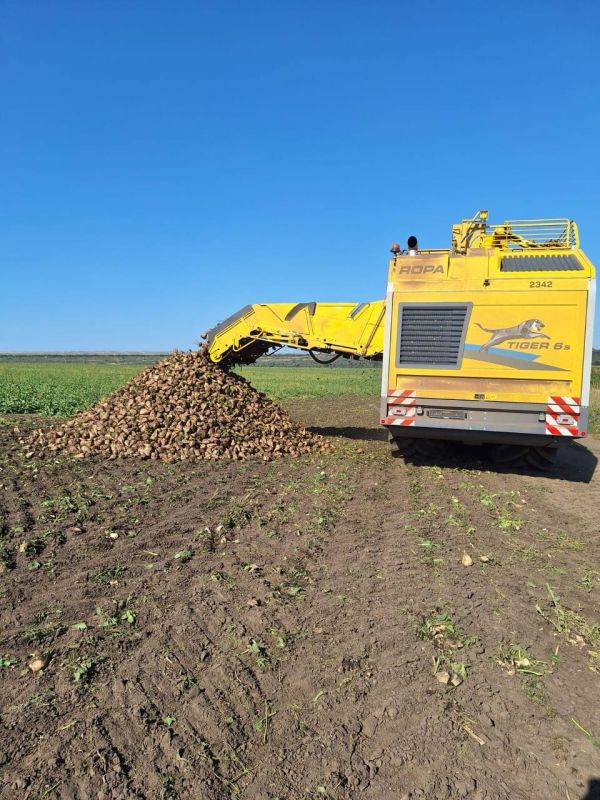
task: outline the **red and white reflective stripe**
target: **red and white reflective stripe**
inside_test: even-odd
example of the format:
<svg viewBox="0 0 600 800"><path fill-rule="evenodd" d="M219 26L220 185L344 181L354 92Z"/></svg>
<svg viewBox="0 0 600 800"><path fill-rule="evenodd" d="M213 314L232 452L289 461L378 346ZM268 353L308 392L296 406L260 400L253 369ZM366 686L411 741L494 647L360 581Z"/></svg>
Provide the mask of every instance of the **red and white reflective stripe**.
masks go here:
<svg viewBox="0 0 600 800"><path fill-rule="evenodd" d="M416 400L416 390L394 390L388 398L388 405L401 405L410 406L415 404Z"/></svg>
<svg viewBox="0 0 600 800"><path fill-rule="evenodd" d="M388 416L381 421L383 425L404 426L410 426L415 424L416 416L416 390L408 390L399 389L397 390L390 390L387 398L388 412Z"/></svg>
<svg viewBox="0 0 600 800"><path fill-rule="evenodd" d="M386 425L395 426L411 426L415 424L415 415L413 414L410 416L403 416L399 417L393 416L388 416L382 420L382 424Z"/></svg>
<svg viewBox="0 0 600 800"><path fill-rule="evenodd" d="M552 396L548 398L548 409L555 413L580 414L580 397L572 397Z"/></svg>
<svg viewBox="0 0 600 800"><path fill-rule="evenodd" d="M580 397L558 396L549 396L547 402L545 424L546 430L546 434L556 436L578 436L579 432L578 428L580 409Z"/></svg>
<svg viewBox="0 0 600 800"><path fill-rule="evenodd" d="M578 428L574 427L558 426L553 425L546 422L546 434L557 436L565 436L569 437L578 436L579 434Z"/></svg>

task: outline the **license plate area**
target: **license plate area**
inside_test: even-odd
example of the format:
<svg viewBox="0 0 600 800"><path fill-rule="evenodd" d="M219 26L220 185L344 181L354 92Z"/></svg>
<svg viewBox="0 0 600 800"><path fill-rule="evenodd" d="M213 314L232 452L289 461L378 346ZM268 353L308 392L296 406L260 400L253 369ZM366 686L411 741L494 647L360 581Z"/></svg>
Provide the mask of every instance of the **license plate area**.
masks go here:
<svg viewBox="0 0 600 800"><path fill-rule="evenodd" d="M467 420L467 411L451 409L435 408L431 408L426 411L427 417L439 419Z"/></svg>

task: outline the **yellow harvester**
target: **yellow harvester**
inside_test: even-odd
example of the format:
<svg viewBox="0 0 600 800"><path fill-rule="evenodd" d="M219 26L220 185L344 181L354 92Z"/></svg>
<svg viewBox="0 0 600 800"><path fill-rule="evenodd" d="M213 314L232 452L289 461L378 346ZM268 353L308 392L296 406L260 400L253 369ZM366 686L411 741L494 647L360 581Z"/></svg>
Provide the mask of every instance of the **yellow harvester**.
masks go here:
<svg viewBox="0 0 600 800"><path fill-rule="evenodd" d="M498 225L488 224L486 211L453 226L450 250L421 250L415 237L409 237L406 251L394 244L389 265L386 300L367 303L293 303L248 305L206 333L211 359L225 364L250 363L271 349L286 346L306 350L321 363L340 356L383 360L380 419L389 431L393 452L408 454L423 447L424 441L457 440L475 444L490 443L498 460L525 459L542 468L552 463L558 444L587 434L595 295L595 270L580 248L577 225L569 220L508 221Z"/></svg>

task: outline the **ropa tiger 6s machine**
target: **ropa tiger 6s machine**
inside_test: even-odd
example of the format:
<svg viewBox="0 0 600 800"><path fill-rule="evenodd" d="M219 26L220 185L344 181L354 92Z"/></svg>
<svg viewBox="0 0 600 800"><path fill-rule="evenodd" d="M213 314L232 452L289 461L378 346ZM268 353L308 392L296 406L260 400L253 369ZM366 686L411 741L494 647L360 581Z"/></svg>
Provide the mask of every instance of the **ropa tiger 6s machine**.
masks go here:
<svg viewBox="0 0 600 800"><path fill-rule="evenodd" d="M248 305L205 334L211 359L222 364L251 363L272 349L284 346L306 350L320 364L341 357L383 360L380 421L387 427L393 454L411 455L444 440L488 445L498 461L526 461L541 469L552 466L559 444L587 434L595 296L595 269L580 247L577 225L569 220L507 221L497 225L489 224L487 211L453 226L450 250L419 249L416 237L409 237L406 250L392 245L386 300L367 303L291 303Z"/></svg>

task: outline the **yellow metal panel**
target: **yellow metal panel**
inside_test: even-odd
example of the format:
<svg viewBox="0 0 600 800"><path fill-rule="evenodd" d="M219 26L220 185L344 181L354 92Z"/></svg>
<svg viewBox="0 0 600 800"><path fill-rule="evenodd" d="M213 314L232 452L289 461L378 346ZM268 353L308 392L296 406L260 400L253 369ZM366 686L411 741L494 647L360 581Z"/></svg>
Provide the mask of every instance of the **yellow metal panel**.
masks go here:
<svg viewBox="0 0 600 800"><path fill-rule="evenodd" d="M390 395L394 390L415 389L419 398L467 400L482 399L486 401L507 402L546 403L548 395L577 395L570 381L553 380L549 381L537 381L525 379L479 378L459 375L447 376L431 376L397 373L389 390Z"/></svg>
<svg viewBox="0 0 600 800"><path fill-rule="evenodd" d="M499 249L499 245L493 248L466 248L458 254L423 251L416 256L397 254L390 260L389 277L394 292L391 336L386 357L389 367L389 390L418 389L422 396L443 399L480 399L513 402L545 402L550 394L581 396L587 323L586 309L590 280L594 278L593 266L580 250L550 247L525 250ZM469 304L470 312L463 353L457 368L397 366L396 358L399 307L410 304ZM545 256L575 256L582 267L577 271L559 270L501 271L502 257L530 257L532 253ZM575 241L577 233L572 223L565 222L566 235Z"/></svg>
<svg viewBox="0 0 600 800"><path fill-rule="evenodd" d="M438 381L434 397L463 399L483 394L486 400L504 400L518 403L533 385L538 386L536 399L528 397L528 402L546 402L551 384L559 383L570 388L567 394L580 395L585 335L586 292L580 291L550 292L541 291L486 292L482 291L460 292L413 292L410 297L399 292L395 296L393 318L396 322L393 328L390 346L390 386L394 388L412 388L415 376L446 376L445 389ZM466 335L463 356L458 369L438 367L418 368L396 366L396 357L398 308L405 302L416 303L473 303ZM511 338L495 343L503 335L494 332L514 330L531 319L537 338ZM528 383L528 389L521 390L515 379Z"/></svg>
<svg viewBox="0 0 600 800"><path fill-rule="evenodd" d="M381 357L383 349L383 325L384 301L369 303L301 303L259 304L246 307L224 323L207 333L210 358L216 362L224 360L233 361L259 341L267 350L269 346L288 346L300 349L334 353L371 358Z"/></svg>

